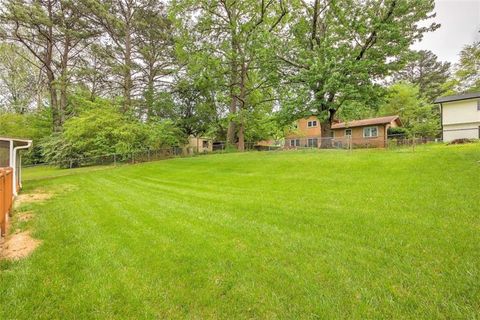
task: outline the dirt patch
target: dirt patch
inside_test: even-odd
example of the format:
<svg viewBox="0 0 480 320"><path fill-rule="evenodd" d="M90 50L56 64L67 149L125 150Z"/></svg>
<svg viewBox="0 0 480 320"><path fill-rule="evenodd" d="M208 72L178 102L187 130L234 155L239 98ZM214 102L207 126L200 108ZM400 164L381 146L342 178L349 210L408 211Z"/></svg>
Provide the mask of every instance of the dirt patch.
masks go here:
<svg viewBox="0 0 480 320"><path fill-rule="evenodd" d="M0 259L18 260L26 257L32 253L36 249L40 243L40 241L31 237L29 232L26 231L13 234L0 244Z"/></svg>
<svg viewBox="0 0 480 320"><path fill-rule="evenodd" d="M449 145L462 144L472 143L476 140L465 138L460 138L462 139L457 139L453 140L448 143Z"/></svg>
<svg viewBox="0 0 480 320"><path fill-rule="evenodd" d="M45 201L53 197L53 193L41 192L34 192L36 193L22 194L18 195L15 199L15 206L17 207L23 204L27 203L40 202Z"/></svg>
<svg viewBox="0 0 480 320"><path fill-rule="evenodd" d="M15 199L14 204L15 208L17 208L23 204L33 203L38 202L43 202L52 198L57 195L77 190L78 188L77 186L69 184L61 184L63 185L58 185L53 188L47 190L43 189L38 189L34 190L30 193L22 193L18 195Z"/></svg>
<svg viewBox="0 0 480 320"><path fill-rule="evenodd" d="M21 222L27 222L31 220L34 216L33 211L27 211L23 212L20 212L16 215L18 215L18 221Z"/></svg>

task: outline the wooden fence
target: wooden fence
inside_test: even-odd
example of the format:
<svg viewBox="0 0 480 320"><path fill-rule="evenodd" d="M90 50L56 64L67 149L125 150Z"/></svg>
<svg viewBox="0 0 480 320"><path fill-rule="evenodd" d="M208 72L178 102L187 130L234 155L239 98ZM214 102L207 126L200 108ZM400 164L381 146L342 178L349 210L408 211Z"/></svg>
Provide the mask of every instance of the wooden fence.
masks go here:
<svg viewBox="0 0 480 320"><path fill-rule="evenodd" d="M11 212L13 201L12 182L13 184L13 170L10 168L0 168L0 236L4 236L6 233L7 224L9 215Z"/></svg>

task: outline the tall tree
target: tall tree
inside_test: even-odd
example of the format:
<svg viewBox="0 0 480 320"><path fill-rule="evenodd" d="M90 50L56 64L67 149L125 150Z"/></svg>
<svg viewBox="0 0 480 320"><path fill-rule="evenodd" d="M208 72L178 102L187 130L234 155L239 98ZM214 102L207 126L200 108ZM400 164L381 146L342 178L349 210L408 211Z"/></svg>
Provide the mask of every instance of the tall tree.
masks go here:
<svg viewBox="0 0 480 320"><path fill-rule="evenodd" d="M460 61L456 67L455 78L456 88L455 88L457 92L480 92L480 40L470 45L465 46L460 53Z"/></svg>
<svg viewBox="0 0 480 320"><path fill-rule="evenodd" d="M107 72L106 73L107 67L108 59L102 59L103 50L98 43L93 42L80 57L80 60L75 71L75 77L77 84L80 88L88 93L90 102L99 97L107 97L114 98L118 92L108 84L111 78Z"/></svg>
<svg viewBox="0 0 480 320"><path fill-rule="evenodd" d="M155 100L161 98L159 94L167 88L171 86L171 75L176 69L174 55L173 27L167 15L165 6L160 0L148 0L136 13L135 21L136 39L136 43L138 47L138 65L140 73L140 82L143 98L143 108L147 118L151 118L154 114L154 110Z"/></svg>
<svg viewBox="0 0 480 320"><path fill-rule="evenodd" d="M68 90L71 80L71 68L80 54L85 48L87 39L91 37L93 32L90 25L86 22L84 14L76 4L68 0L45 0L41 1L29 0L4 0L2 4L1 19L7 39L18 42L26 48L35 59L32 63L38 66L46 75L53 121L53 127L55 131L60 131L66 116L68 97Z"/></svg>
<svg viewBox="0 0 480 320"><path fill-rule="evenodd" d="M418 22L435 16L431 12L434 7L434 0L373 0L369 1L353 0L334 1L330 0L315 0L310 2L304 1L295 2L295 11L290 18L291 26L280 42L278 52L278 59L283 62L282 74L286 80L284 91L296 91L290 95L302 102L295 105L293 111L297 113L313 110L319 113L322 119L323 135L327 136L331 134L330 126L335 117L337 111L343 104L353 101L363 103L376 96L379 82L387 76L402 68L410 57L409 46L421 37L424 32L435 29L439 26L435 24L420 28Z"/></svg>
<svg viewBox="0 0 480 320"><path fill-rule="evenodd" d="M41 107L43 103L43 82L44 78L41 70L37 68L29 61L33 60L32 54L25 49L13 43L0 43L0 107L5 111L23 114L32 109Z"/></svg>
<svg viewBox="0 0 480 320"><path fill-rule="evenodd" d="M136 55L135 36L135 21L139 10L146 7L145 1L141 0L87 0L89 12L89 16L92 22L106 34L98 43L97 52L104 61L107 68L104 72L108 73L110 82L112 86L121 90L123 97L123 112L131 112L133 107L132 103L135 87L134 77L137 70L135 62Z"/></svg>
<svg viewBox="0 0 480 320"><path fill-rule="evenodd" d="M446 90L445 85L450 76L450 70L451 64L448 62L444 62L438 61L437 56L430 51L421 50L415 53L416 58L405 66L406 67L393 76L396 81L407 81L418 86L420 96L430 101L434 101L434 99L444 94Z"/></svg>
<svg viewBox="0 0 480 320"><path fill-rule="evenodd" d="M438 109L431 103L420 97L419 87L410 83L400 82L389 87L388 90L385 103L381 107L379 111L379 115L399 115L405 129L407 129L410 136L423 137L434 137L439 133L440 127Z"/></svg>
<svg viewBox="0 0 480 320"><path fill-rule="evenodd" d="M245 128L247 115L256 107L273 99L268 93L270 80L268 72L259 72L266 64L270 53L266 48L273 32L280 25L287 14L286 4L281 0L260 1L250 0L217 0L213 1L205 0L200 1L182 0L172 2L176 14L188 43L185 47L190 50L190 55L209 55L199 61L209 60L208 66L217 70L216 74L224 79L222 90L228 91L225 103L229 105L228 111L230 120L227 136L229 143L234 144L238 139L238 149L242 151L245 147ZM267 93L261 98L261 92Z"/></svg>
<svg viewBox="0 0 480 320"><path fill-rule="evenodd" d="M212 103L210 94L205 91L209 88L198 83L197 83L184 79L177 82L173 94L174 100L172 114L172 119L181 130L186 137L191 136L200 137L206 133L211 127L215 120L216 112L214 103Z"/></svg>

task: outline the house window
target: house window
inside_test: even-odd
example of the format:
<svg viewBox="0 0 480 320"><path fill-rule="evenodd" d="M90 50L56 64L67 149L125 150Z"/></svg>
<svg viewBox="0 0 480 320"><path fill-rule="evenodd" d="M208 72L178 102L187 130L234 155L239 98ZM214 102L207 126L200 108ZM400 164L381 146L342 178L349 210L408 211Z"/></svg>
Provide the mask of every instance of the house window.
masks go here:
<svg viewBox="0 0 480 320"><path fill-rule="evenodd" d="M346 129L345 132L345 136L347 136L351 137L352 135L352 129Z"/></svg>
<svg viewBox="0 0 480 320"><path fill-rule="evenodd" d="M290 140L290 146L292 147L296 147L300 146L300 140L298 139L294 139Z"/></svg>
<svg viewBox="0 0 480 320"><path fill-rule="evenodd" d="M308 142L308 147L318 147L318 139L316 138L310 138L312 139L308 139L307 144Z"/></svg>
<svg viewBox="0 0 480 320"><path fill-rule="evenodd" d="M378 128L376 127L365 127L363 130L363 136L366 138L374 137L378 137Z"/></svg>
<svg viewBox="0 0 480 320"><path fill-rule="evenodd" d="M308 128L314 127L317 127L317 121L315 120L311 121L307 121L309 122L307 124Z"/></svg>
<svg viewBox="0 0 480 320"><path fill-rule="evenodd" d="M208 144L208 140L203 140L202 145L203 148L208 148L209 142Z"/></svg>

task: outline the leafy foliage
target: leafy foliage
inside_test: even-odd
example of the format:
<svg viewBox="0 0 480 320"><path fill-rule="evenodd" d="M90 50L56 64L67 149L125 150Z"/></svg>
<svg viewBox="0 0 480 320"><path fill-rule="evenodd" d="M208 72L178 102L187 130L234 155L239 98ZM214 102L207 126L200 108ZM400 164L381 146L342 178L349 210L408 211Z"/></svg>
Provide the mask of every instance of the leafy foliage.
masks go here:
<svg viewBox="0 0 480 320"><path fill-rule="evenodd" d="M227 139L232 144L237 143L240 150L244 149L245 134L250 119L262 109L270 107L271 112L274 99L271 88L276 78L271 65L274 56L270 46L277 31L287 14L286 2L282 1L256 1L252 0L234 1L201 1L179 0L173 2L172 10L177 26L180 31L180 57L186 60L190 71L198 70L206 76L213 75L218 82L214 96L228 111L228 123Z"/></svg>
<svg viewBox="0 0 480 320"><path fill-rule="evenodd" d="M29 63L26 59L32 59L32 55L24 48L12 43L0 43L0 108L12 112L22 114L33 109L33 106L40 104L41 108L43 97L43 79L33 64Z"/></svg>
<svg viewBox="0 0 480 320"><path fill-rule="evenodd" d="M424 137L429 137L436 136L440 129L438 111L434 106L423 99L419 98L419 90L418 86L402 82L391 86L384 105L380 109L379 113L382 115L399 115L402 122L409 136Z"/></svg>
<svg viewBox="0 0 480 320"><path fill-rule="evenodd" d="M441 62L437 60L437 56L430 51L423 50L416 53L415 55L415 59L410 62L405 68L397 73L394 78L398 81L406 81L416 85L419 87L419 95L432 103L436 98L441 96L445 93L447 89L445 85L450 76L450 70L451 64L447 62Z"/></svg>
<svg viewBox="0 0 480 320"><path fill-rule="evenodd" d="M145 124L128 118L113 108L103 107L105 108L88 110L82 113L77 117L72 118L66 121L63 132L52 136L51 138L44 143L44 154L47 161L66 164L65 161L74 160L78 158L87 158L101 156L115 153L122 154L128 153L140 150L153 149L179 144L178 133L170 122L163 122L155 124Z"/></svg>
<svg viewBox="0 0 480 320"><path fill-rule="evenodd" d="M435 55L428 51L412 52L409 47L426 33L439 27L436 23L426 25L421 22L435 17L433 0L338 0L275 0L267 1L245 0L77 0L36 1L1 0L0 19L0 55L2 112L31 113L33 117L48 111L52 130L57 133L43 144L41 137L35 138L35 146L45 145L48 159L84 156L152 147L170 141L169 134L183 141L190 135L207 135L217 140L228 141L230 146L244 151L244 143L279 137L294 120L312 112L320 116L324 135L328 135L330 123L336 118L352 120L375 115L383 103L387 84L392 79L406 81L419 86L417 102L407 101L418 109L413 123L424 126L408 130L427 132L432 123L426 101L453 88L463 91L478 89L478 43L465 48L455 79L447 80L449 64L438 62ZM391 91L386 104L397 110ZM30 121L26 126L34 131L35 125ZM22 127L15 135L23 135Z"/></svg>
<svg viewBox="0 0 480 320"><path fill-rule="evenodd" d="M455 73L455 83L457 92L480 92L480 40L470 45L465 46L460 53L460 60Z"/></svg>
<svg viewBox="0 0 480 320"><path fill-rule="evenodd" d="M323 128L328 131L328 124L332 122L337 111L345 104L350 102L361 103L369 103L373 97L378 97L379 80L402 68L411 57L409 46L421 37L424 32L435 30L439 25L433 24L422 28L416 23L431 18L434 5L434 0L418 1L414 0L394 1L328 1L316 0L312 2L299 1L294 7L290 22L291 27L279 43L278 58L284 62L283 71L288 81L285 86L289 87L291 82L296 83L290 90L300 89L304 102L296 107L301 114L305 109L318 112L325 121Z"/></svg>
<svg viewBox="0 0 480 320"><path fill-rule="evenodd" d="M23 154L23 163L28 164L43 162L43 150L41 142L44 138L50 136L51 132L51 115L48 109L42 109L34 113L19 114L17 113L6 113L0 114L0 136L5 136L32 139L34 142L33 147L28 151Z"/></svg>

